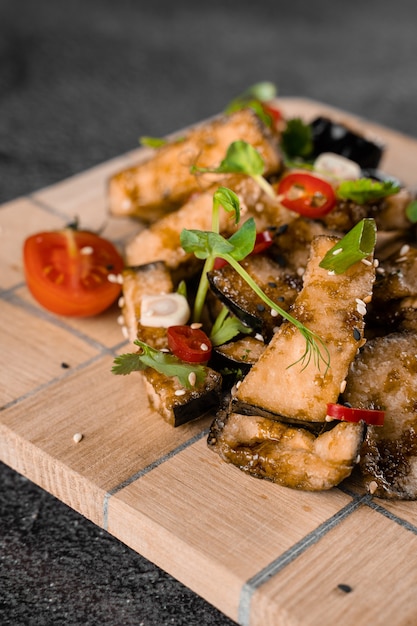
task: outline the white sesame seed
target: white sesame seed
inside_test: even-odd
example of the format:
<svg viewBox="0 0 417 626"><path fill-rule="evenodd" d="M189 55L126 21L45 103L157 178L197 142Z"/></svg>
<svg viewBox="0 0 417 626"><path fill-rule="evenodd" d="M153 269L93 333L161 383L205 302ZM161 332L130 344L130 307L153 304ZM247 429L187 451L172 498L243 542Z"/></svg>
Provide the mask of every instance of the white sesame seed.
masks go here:
<svg viewBox="0 0 417 626"><path fill-rule="evenodd" d="M200 323L194 322L196 323L192 323L190 327L193 329L198 329L202 328L202 324Z"/></svg>
<svg viewBox="0 0 417 626"><path fill-rule="evenodd" d="M385 274L385 269L382 267L377 267L376 271L377 271L378 274L383 275Z"/></svg>
<svg viewBox="0 0 417 626"><path fill-rule="evenodd" d="M83 434L78 432L73 435L73 440L75 443L79 443L83 438Z"/></svg>
<svg viewBox="0 0 417 626"><path fill-rule="evenodd" d="M400 257L398 258L397 258L395 262L397 263L401 263L407 261L407 257Z"/></svg>
<svg viewBox="0 0 417 626"><path fill-rule="evenodd" d="M161 348L160 352L164 353L168 353L171 351L167 348Z"/></svg>
<svg viewBox="0 0 417 626"><path fill-rule="evenodd" d="M276 317L278 316L278 312L274 309L271 309L270 313L272 317Z"/></svg>
<svg viewBox="0 0 417 626"><path fill-rule="evenodd" d="M196 376L195 372L190 372L189 377L188 375L188 380L191 386L194 386L196 382Z"/></svg>
<svg viewBox="0 0 417 626"><path fill-rule="evenodd" d="M258 333L255 334L255 340L256 338L259 342L260 341L264 342L264 339L262 335Z"/></svg>
<svg viewBox="0 0 417 626"><path fill-rule="evenodd" d="M124 279L123 281L123 276L122 274L118 274L116 278L117 278L117 281L116 282L121 285L123 285Z"/></svg>
<svg viewBox="0 0 417 626"><path fill-rule="evenodd" d="M303 276L305 272L305 268L299 267L296 272L299 277Z"/></svg>
<svg viewBox="0 0 417 626"><path fill-rule="evenodd" d="M355 460L356 461L356 465L357 464L360 462L361 458L360 454L358 454Z"/></svg>
<svg viewBox="0 0 417 626"><path fill-rule="evenodd" d="M404 244L401 248L399 253L401 257L402 256L408 254L408 253L410 250L410 246L408 244Z"/></svg>
<svg viewBox="0 0 417 626"><path fill-rule="evenodd" d="M121 308L124 306L125 302L125 298L122 296L121 296L118 301L118 305L120 309Z"/></svg>
<svg viewBox="0 0 417 626"><path fill-rule="evenodd" d="M367 266L371 266L374 264L371 261L365 258L363 258L362 260L361 258L361 262L365 265Z"/></svg>
<svg viewBox="0 0 417 626"><path fill-rule="evenodd" d="M110 273L107 276L107 280L112 283L117 283L118 281L118 276L116 274Z"/></svg>
<svg viewBox="0 0 417 626"><path fill-rule="evenodd" d="M174 392L175 397L176 396L181 396L185 395L186 391L183 389L179 389Z"/></svg>
<svg viewBox="0 0 417 626"><path fill-rule="evenodd" d="M84 255L89 255L93 254L94 251L93 247L89 246L85 246L80 249L80 253Z"/></svg>
<svg viewBox="0 0 417 626"><path fill-rule="evenodd" d="M124 323L124 317L123 315L119 315L117 319L117 323L120 325L123 325Z"/></svg>
<svg viewBox="0 0 417 626"><path fill-rule="evenodd" d="M343 380L340 385L340 393L343 393L344 392L346 388L347 382L346 380Z"/></svg>
<svg viewBox="0 0 417 626"><path fill-rule="evenodd" d="M329 276L333 276L335 275L335 271L331 270L329 272L328 270L328 274Z"/></svg>
<svg viewBox="0 0 417 626"><path fill-rule="evenodd" d="M374 259L373 264L375 268L378 268L379 266L379 261L378 259Z"/></svg>
<svg viewBox="0 0 417 626"><path fill-rule="evenodd" d="M332 255L336 256L336 255L340 254L343 250L344 249L340 247L340 248L335 249L332 253Z"/></svg>
<svg viewBox="0 0 417 626"><path fill-rule="evenodd" d="M369 492L371 495L375 493L378 487L378 486L376 481L371 481L368 486L368 487Z"/></svg>
<svg viewBox="0 0 417 626"><path fill-rule="evenodd" d="M200 344L200 349L205 352L209 351L209 348L207 344L203 343Z"/></svg>
<svg viewBox="0 0 417 626"><path fill-rule="evenodd" d="M328 422L330 422L334 420L334 418L332 416L328 415L325 416L325 421Z"/></svg>
<svg viewBox="0 0 417 626"><path fill-rule="evenodd" d="M363 305L365 304L363 300L359 298L355 298L355 302L358 304Z"/></svg>
<svg viewBox="0 0 417 626"><path fill-rule="evenodd" d="M358 302L356 309L356 310L360 315L365 316L367 312L366 306L364 303L360 304Z"/></svg>

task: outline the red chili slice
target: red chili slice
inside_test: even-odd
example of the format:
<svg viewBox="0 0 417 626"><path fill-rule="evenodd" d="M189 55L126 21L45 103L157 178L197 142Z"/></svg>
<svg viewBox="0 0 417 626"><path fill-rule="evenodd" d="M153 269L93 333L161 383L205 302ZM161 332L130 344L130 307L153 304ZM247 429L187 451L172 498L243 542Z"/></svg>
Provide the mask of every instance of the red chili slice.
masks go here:
<svg viewBox="0 0 417 626"><path fill-rule="evenodd" d="M366 409L349 407L341 404L329 403L327 406L327 414L328 416L338 420L352 422L357 422L364 421L369 425L382 426L384 422L385 411L381 410Z"/></svg>
<svg viewBox="0 0 417 626"><path fill-rule="evenodd" d="M275 106L269 102L262 102L262 106L266 114L270 116L272 121L273 125L277 126L283 119L283 116L281 111Z"/></svg>
<svg viewBox="0 0 417 626"><path fill-rule="evenodd" d="M303 216L313 218L318 218L330 212L335 205L336 201L335 193L331 184L324 180L311 174L302 172L294 172L284 176L277 185L277 193L283 206Z"/></svg>
<svg viewBox="0 0 417 626"><path fill-rule="evenodd" d="M203 363L209 361L212 351L212 344L205 332L200 329L185 325L180 325L176 326L172 326L167 329L168 346L173 354L182 360L191 363Z"/></svg>

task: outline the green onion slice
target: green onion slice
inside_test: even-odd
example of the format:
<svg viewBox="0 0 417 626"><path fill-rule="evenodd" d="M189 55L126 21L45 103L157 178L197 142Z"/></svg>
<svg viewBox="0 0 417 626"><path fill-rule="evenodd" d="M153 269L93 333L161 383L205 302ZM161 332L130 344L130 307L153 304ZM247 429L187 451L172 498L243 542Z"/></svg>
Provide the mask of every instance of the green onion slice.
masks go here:
<svg viewBox="0 0 417 626"><path fill-rule="evenodd" d="M338 274L342 274L353 265L372 254L374 250L376 242L376 224L374 219L370 218L364 218L359 222L334 246L328 251L319 265L320 267Z"/></svg>

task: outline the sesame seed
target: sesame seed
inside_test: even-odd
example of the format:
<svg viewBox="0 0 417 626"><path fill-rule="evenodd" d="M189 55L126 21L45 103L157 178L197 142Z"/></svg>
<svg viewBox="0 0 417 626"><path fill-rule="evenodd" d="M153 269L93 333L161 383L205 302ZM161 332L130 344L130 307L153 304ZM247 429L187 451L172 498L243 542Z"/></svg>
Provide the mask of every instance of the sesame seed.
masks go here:
<svg viewBox="0 0 417 626"><path fill-rule="evenodd" d="M331 416L327 415L325 417L325 421L327 422L331 422L335 419Z"/></svg>
<svg viewBox="0 0 417 626"><path fill-rule="evenodd" d="M116 274L110 273L107 276L107 280L112 283L118 283L118 276Z"/></svg>
<svg viewBox="0 0 417 626"><path fill-rule="evenodd" d="M123 325L124 323L124 317L123 315L119 315L117 319L117 323L120 325Z"/></svg>
<svg viewBox="0 0 417 626"><path fill-rule="evenodd" d="M84 255L89 255L93 254L94 250L91 246L85 246L80 249L80 253Z"/></svg>
<svg viewBox="0 0 417 626"><path fill-rule="evenodd" d="M190 372L189 377L188 375L188 380L191 386L195 386L196 380L196 373L194 372Z"/></svg>
<svg viewBox="0 0 417 626"><path fill-rule="evenodd" d="M367 312L366 305L363 303L358 303L356 307L356 309L359 314L363 316L365 316Z"/></svg>
<svg viewBox="0 0 417 626"><path fill-rule="evenodd" d="M305 268L299 267L296 272L299 277L303 276L305 272Z"/></svg>
<svg viewBox="0 0 417 626"><path fill-rule="evenodd" d="M335 249L332 253L332 255L336 256L336 255L340 254L343 250L343 248L342 247Z"/></svg>
<svg viewBox="0 0 417 626"><path fill-rule="evenodd" d="M410 246L407 244L405 244L401 247L400 252L400 256L407 255L410 250Z"/></svg>
<svg viewBox="0 0 417 626"><path fill-rule="evenodd" d="M261 312L265 311L265 306L263 304L259 304L257 305L257 309L260 313Z"/></svg>
<svg viewBox="0 0 417 626"><path fill-rule="evenodd" d="M70 368L70 365L66 362L62 362L61 364L61 368L66 369Z"/></svg>
<svg viewBox="0 0 417 626"><path fill-rule="evenodd" d="M378 486L376 481L371 481L368 486L368 487L369 492L371 495L375 493L378 487Z"/></svg>
<svg viewBox="0 0 417 626"><path fill-rule="evenodd" d="M400 257L398 258L397 258L395 262L397 263L401 263L407 261L407 257Z"/></svg>
<svg viewBox="0 0 417 626"><path fill-rule="evenodd" d="M123 285L123 276L122 274L118 274L116 278L117 279L116 282L121 285Z"/></svg>
<svg viewBox="0 0 417 626"><path fill-rule="evenodd" d="M361 335L360 331L356 328L354 328L353 331L353 336L356 341L359 341L361 339Z"/></svg>
<svg viewBox="0 0 417 626"><path fill-rule="evenodd" d="M79 443L83 438L83 434L81 433L75 433L73 436L73 440L75 443Z"/></svg>
<svg viewBox="0 0 417 626"><path fill-rule="evenodd" d="M335 275L335 271L331 270L329 272L328 270L328 274L329 276L333 276Z"/></svg>
<svg viewBox="0 0 417 626"><path fill-rule="evenodd" d="M181 396L185 395L186 391L183 389L179 389L174 392L175 397L176 396Z"/></svg>
<svg viewBox="0 0 417 626"><path fill-rule="evenodd" d="M192 328L190 329L199 329L203 326L202 325L201 323L194 322L196 323L192 323L190 327Z"/></svg>
<svg viewBox="0 0 417 626"><path fill-rule="evenodd" d="M272 288L276 288L277 287L277 283L272 281L270 281L269 283L268 281L268 286Z"/></svg>
<svg viewBox="0 0 417 626"><path fill-rule="evenodd" d="M256 338L259 342L260 341L264 342L264 339L262 335L258 333L255 334L255 340Z"/></svg>
<svg viewBox="0 0 417 626"><path fill-rule="evenodd" d="M353 590L351 586L343 583L337 585L338 589L346 593L350 593Z"/></svg>
<svg viewBox="0 0 417 626"><path fill-rule="evenodd" d="M361 262L365 265L368 266L372 266L373 264L374 263L369 260L365 258L363 258L362 260L361 258Z"/></svg>
<svg viewBox="0 0 417 626"><path fill-rule="evenodd" d="M209 351L209 348L207 344L203 343L200 344L200 349L205 352Z"/></svg>
<svg viewBox="0 0 417 626"><path fill-rule="evenodd" d="M379 260L378 259L374 259L373 264L375 268L378 268L379 264Z"/></svg>
<svg viewBox="0 0 417 626"><path fill-rule="evenodd" d="M272 317L276 317L278 316L278 312L274 309L271 309L270 313Z"/></svg>
<svg viewBox="0 0 417 626"><path fill-rule="evenodd" d="M118 301L118 305L120 309L121 308L124 306L125 302L125 298L122 296L121 296Z"/></svg>
<svg viewBox="0 0 417 626"><path fill-rule="evenodd" d="M240 386L242 381L240 380L238 381L237 382L235 386L236 386L236 388L237 390Z"/></svg>
<svg viewBox="0 0 417 626"><path fill-rule="evenodd" d="M344 392L346 388L347 382L346 380L343 380L340 385L340 393L343 393Z"/></svg>

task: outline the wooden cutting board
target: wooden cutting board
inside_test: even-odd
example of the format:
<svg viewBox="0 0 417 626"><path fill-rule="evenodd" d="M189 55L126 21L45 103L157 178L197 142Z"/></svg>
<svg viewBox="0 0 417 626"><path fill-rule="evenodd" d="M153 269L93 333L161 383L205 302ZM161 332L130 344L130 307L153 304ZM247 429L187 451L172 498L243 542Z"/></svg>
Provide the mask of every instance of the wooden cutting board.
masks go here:
<svg viewBox="0 0 417 626"><path fill-rule="evenodd" d="M206 437L211 417L174 429L149 409L139 374L121 378L110 373L113 357L127 348L117 322L117 306L95 319L77 320L55 317L39 308L26 289L22 272L21 251L24 238L33 232L60 227L77 215L83 226L95 229L104 226L103 234L122 246L138 227L132 221L107 216L106 186L109 175L145 156L146 150L139 149L48 188L3 205L0 211L0 331L1 335L0 426L0 459L187 585L239 624L253 626L416 625L417 619L417 503L387 502L366 495L352 479L340 488L323 493L297 492L255 479L226 464L207 448ZM416 177L417 141L320 104L300 99L280 99L278 103L287 115L311 119L323 113L382 139L387 146L382 168L412 185ZM75 433L84 435L79 444L72 441Z"/></svg>

